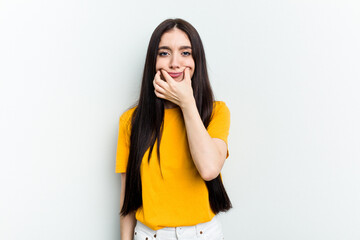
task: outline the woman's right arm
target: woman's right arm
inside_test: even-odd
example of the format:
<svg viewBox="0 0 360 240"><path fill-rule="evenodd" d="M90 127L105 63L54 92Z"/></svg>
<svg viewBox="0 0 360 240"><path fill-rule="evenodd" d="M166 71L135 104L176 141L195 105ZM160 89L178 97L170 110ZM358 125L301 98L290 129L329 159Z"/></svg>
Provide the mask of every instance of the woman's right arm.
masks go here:
<svg viewBox="0 0 360 240"><path fill-rule="evenodd" d="M136 224L135 213L135 211L125 216L120 215L120 230L121 240L133 240L135 224ZM120 205L120 210L122 209L125 193L125 191L126 173L121 173L121 186Z"/></svg>

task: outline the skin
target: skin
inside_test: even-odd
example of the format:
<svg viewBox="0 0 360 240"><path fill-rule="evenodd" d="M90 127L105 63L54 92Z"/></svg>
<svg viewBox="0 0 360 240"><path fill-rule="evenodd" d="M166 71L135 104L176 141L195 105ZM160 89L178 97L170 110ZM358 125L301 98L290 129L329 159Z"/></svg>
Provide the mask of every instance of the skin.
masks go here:
<svg viewBox="0 0 360 240"><path fill-rule="evenodd" d="M226 144L222 139L213 138L209 135L202 121L196 106L196 102L193 95L193 90L191 86L191 81L195 68L195 64L191 54L191 49L183 49L184 46L191 46L190 41L185 32L175 28L163 34L158 48L166 47L166 54L161 54L164 50L160 49L157 59L156 68L157 72L153 80L154 92L157 97L167 100L167 107L179 106L182 110L191 154L196 167L201 176L204 180L209 181L217 177L219 174L226 158L227 148ZM174 80L167 72L181 72L182 70L183 74ZM184 51L190 53L185 55Z"/></svg>
<svg viewBox="0 0 360 240"><path fill-rule="evenodd" d="M153 80L154 90L154 94L158 97L166 100L165 107L167 108L180 107L182 111L184 119L191 155L195 165L199 173L204 180L209 181L217 177L222 169L226 157L227 149L227 145L222 139L212 138L208 133L200 117L193 94L193 90L191 86L191 79L195 70L195 63L191 53L191 48L184 48L185 45L191 47L190 41L185 32L175 28L162 35L159 45L159 52L157 56L156 67L157 72ZM120 217L121 240L132 240L136 221L134 212L124 217ZM121 173L121 185L120 210L122 207L125 191L126 173ZM168 74L170 72L183 72L179 77L173 78Z"/></svg>
<svg viewBox="0 0 360 240"><path fill-rule="evenodd" d="M175 107L179 106L180 100L178 98L190 95L192 95L191 81L184 81L185 73L185 69L189 68L188 69L190 73L190 79L193 75L195 70L195 64L194 60L192 56L191 44L186 34L182 31L174 27L173 29L163 34L160 41L159 46L159 51L157 56L156 65L156 72L155 79L161 79L166 81L165 72L183 72L183 74L176 78L172 79L179 83L179 90L181 91L176 93L179 95L173 95L166 98L161 94L162 90L160 86L154 85L156 91L157 96L167 100L164 107L168 108ZM189 92L182 92L187 91Z"/></svg>

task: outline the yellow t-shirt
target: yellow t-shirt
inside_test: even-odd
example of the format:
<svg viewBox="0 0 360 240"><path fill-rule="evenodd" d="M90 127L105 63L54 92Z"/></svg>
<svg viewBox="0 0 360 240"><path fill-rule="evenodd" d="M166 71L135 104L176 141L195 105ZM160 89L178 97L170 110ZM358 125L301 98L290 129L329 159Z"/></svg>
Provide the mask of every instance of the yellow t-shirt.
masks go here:
<svg viewBox="0 0 360 240"><path fill-rule="evenodd" d="M210 221L215 215L211 209L208 196L208 191L205 183L198 172L193 162L189 148L183 116L180 107L165 109L163 133L160 145L160 166L156 155L157 143L155 143L149 163L148 160L149 148L144 154L140 169L142 184L142 191L143 205L136 212L136 219L154 230L156 230L166 227L188 226ZM120 118L119 125L119 131L116 158L116 173L126 172L127 163L129 154L129 148L131 128L131 116L136 107L127 110ZM213 138L218 138L223 140L227 143L227 138L229 133L230 121L230 113L228 108L224 102L215 100L214 105L212 118L207 129L209 135ZM161 176L160 168L163 175ZM227 151L227 158L229 154Z"/></svg>

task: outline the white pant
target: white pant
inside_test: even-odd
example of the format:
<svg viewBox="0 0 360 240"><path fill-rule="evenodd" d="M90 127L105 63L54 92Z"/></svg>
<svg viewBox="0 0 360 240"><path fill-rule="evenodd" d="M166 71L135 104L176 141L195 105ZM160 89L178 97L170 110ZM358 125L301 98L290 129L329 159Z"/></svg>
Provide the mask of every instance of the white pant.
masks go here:
<svg viewBox="0 0 360 240"><path fill-rule="evenodd" d="M202 223L192 226L170 227L163 228L156 231L151 229L139 221L136 222L134 233L134 240L224 240L221 224L216 215L212 220L208 222Z"/></svg>

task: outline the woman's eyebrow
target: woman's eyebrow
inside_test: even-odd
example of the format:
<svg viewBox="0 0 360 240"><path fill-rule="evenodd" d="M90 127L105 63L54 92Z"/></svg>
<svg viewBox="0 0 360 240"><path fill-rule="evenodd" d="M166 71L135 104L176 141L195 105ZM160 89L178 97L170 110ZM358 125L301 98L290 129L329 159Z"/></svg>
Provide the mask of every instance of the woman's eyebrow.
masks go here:
<svg viewBox="0 0 360 240"><path fill-rule="evenodd" d="M179 48L180 50L185 49L191 49L191 46L182 46Z"/></svg>
<svg viewBox="0 0 360 240"><path fill-rule="evenodd" d="M167 46L162 46L158 48L159 50L162 49L170 50L171 52L171 48ZM191 46L180 46L179 48L180 50L187 49L191 49Z"/></svg>

